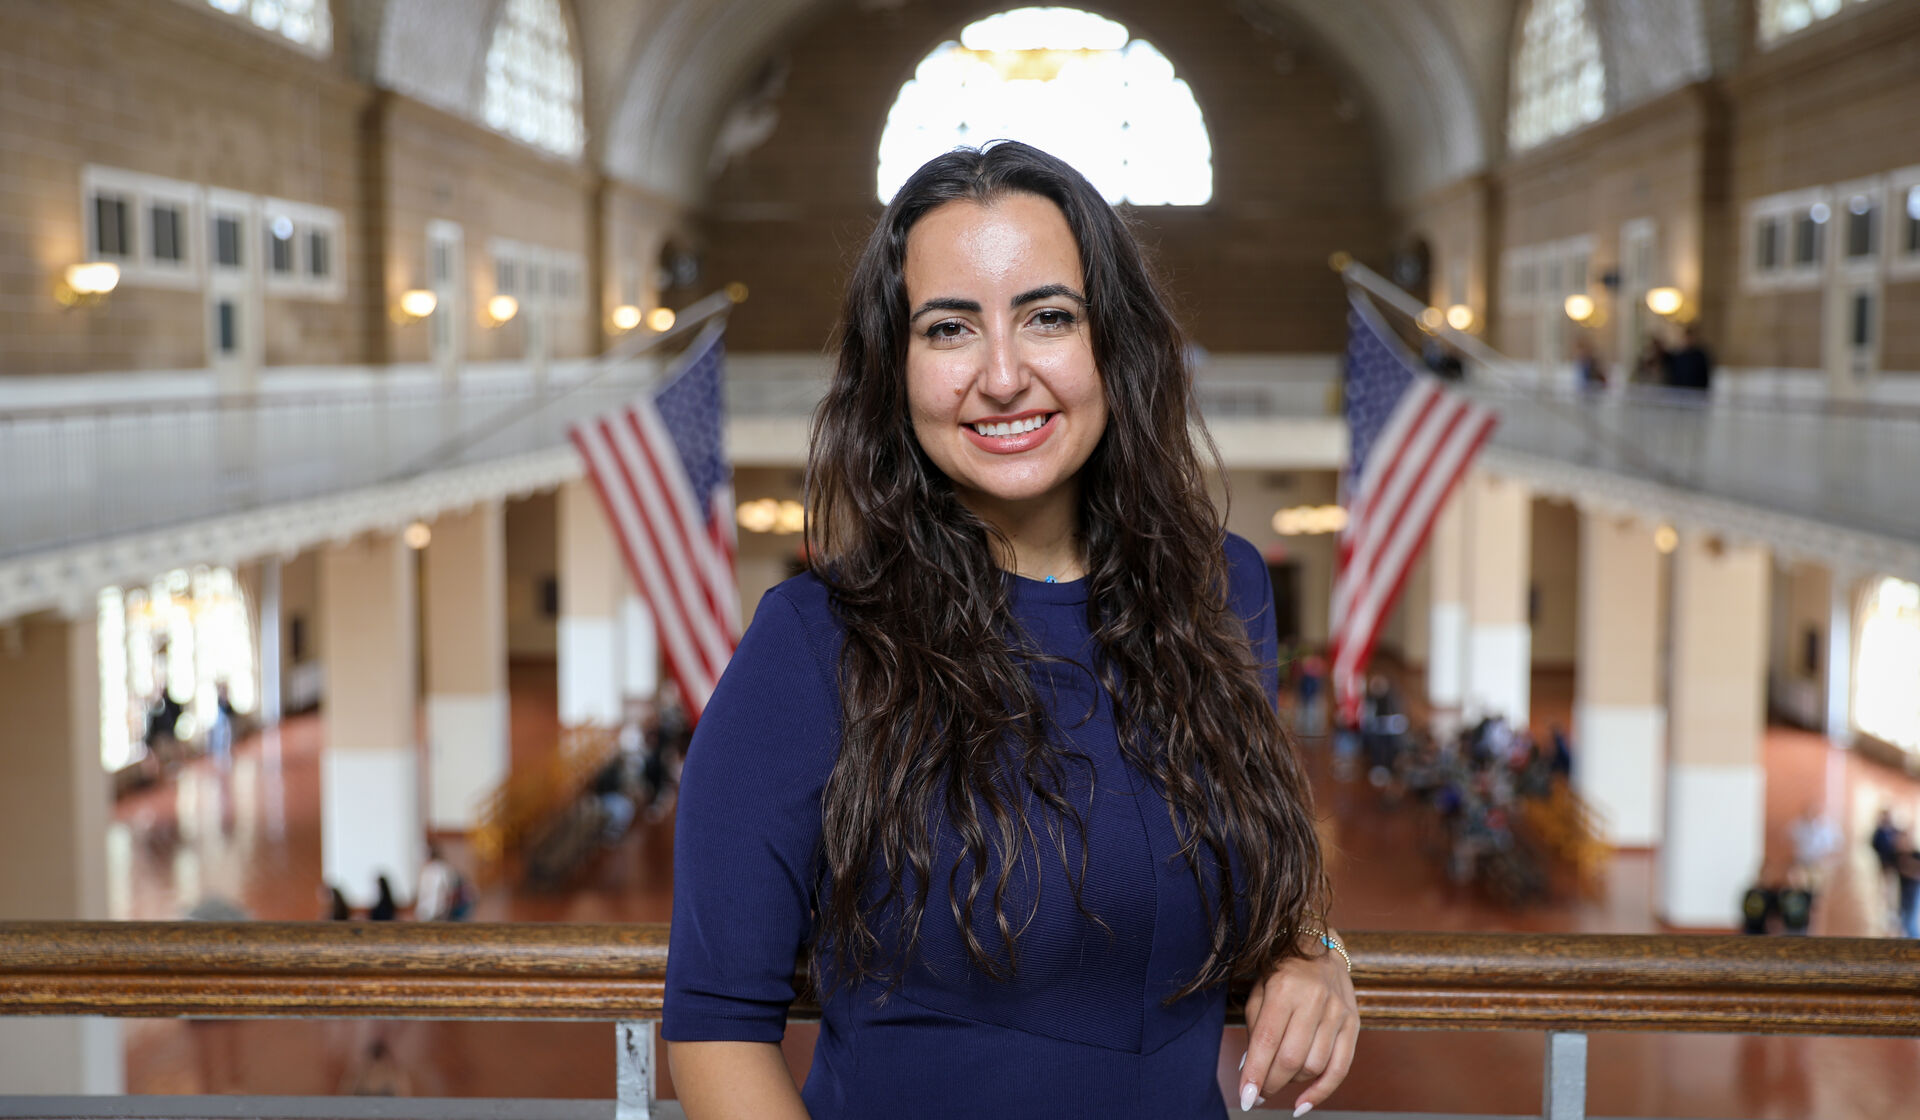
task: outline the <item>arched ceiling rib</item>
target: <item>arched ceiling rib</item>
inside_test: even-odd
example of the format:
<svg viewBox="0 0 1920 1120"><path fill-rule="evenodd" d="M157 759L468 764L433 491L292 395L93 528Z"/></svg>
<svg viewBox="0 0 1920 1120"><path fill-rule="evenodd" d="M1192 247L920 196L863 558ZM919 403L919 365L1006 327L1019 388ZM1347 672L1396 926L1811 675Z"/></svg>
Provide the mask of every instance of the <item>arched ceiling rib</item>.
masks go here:
<svg viewBox="0 0 1920 1120"><path fill-rule="evenodd" d="M376 78L382 85L449 112L468 117L477 117L479 85L489 44L488 39L501 0L390 0L385 10L376 57Z"/></svg>

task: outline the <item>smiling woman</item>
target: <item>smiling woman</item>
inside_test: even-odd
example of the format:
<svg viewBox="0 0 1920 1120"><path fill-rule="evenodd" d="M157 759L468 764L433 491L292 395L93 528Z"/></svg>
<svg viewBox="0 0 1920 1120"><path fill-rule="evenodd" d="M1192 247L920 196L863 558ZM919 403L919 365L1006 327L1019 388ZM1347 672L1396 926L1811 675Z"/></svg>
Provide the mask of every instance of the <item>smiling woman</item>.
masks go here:
<svg viewBox="0 0 1920 1120"><path fill-rule="evenodd" d="M976 511L997 524L1018 523L1039 528L1046 543L1014 559L1017 574L1077 578L1080 572L1073 530L1079 473L1106 429L1106 405L1089 333L1079 252L1059 208L1040 196L1018 193L983 204L959 200L929 213L909 234L904 273L912 326L906 362L909 411L920 447Z"/></svg>
<svg viewBox="0 0 1920 1120"><path fill-rule="evenodd" d="M807 572L767 593L690 745L677 816L674 912L664 1023L680 1098L693 1120L712 1116L1218 1118L1226 1110L1215 1075L1229 985L1245 985L1252 1038L1233 1096L1241 1109L1300 1081L1299 1111L1324 1101L1345 1076L1359 1028L1352 987L1325 918L1327 891L1305 780L1275 711L1278 653L1271 583L1254 547L1227 533L1207 491L1183 337L1123 220L1075 168L1029 146L1010 143L940 155L910 176L878 223L848 284L835 378L816 415L808 472ZM800 954L821 1001L822 1031L804 1093L796 1091L778 1052Z"/></svg>

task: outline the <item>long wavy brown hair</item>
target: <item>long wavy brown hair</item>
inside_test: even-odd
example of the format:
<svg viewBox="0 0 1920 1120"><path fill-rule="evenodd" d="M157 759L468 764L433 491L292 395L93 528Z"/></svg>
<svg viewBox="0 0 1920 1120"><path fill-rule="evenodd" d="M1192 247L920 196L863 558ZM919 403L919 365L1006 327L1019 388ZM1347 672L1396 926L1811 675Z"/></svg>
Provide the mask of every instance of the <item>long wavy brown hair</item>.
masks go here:
<svg viewBox="0 0 1920 1120"><path fill-rule="evenodd" d="M1210 986L1256 977L1298 951L1299 932L1323 915L1328 893L1305 779L1252 655L1245 625L1228 607L1222 518L1208 494L1202 458L1219 468L1219 454L1199 422L1185 340L1125 221L1076 170L1039 150L1007 141L980 151L960 149L925 164L897 193L868 240L850 279L837 336L837 371L814 419L807 478L809 564L827 587L846 634L839 672L842 718L841 752L824 791L822 858L813 950L816 982L823 991L872 980L894 986L915 954L933 886L945 880L948 908L974 968L1002 980L1018 969L1018 932L1032 915L1006 913L1014 870L1052 848L1081 908L1088 847L1078 809L1060 791L1069 767L1088 763L1061 744L1029 673L1036 659L1011 615L1005 538L965 506L916 441L909 418L906 380L909 310L903 274L909 232L925 214L953 200L985 203L1017 191L1057 204L1080 248L1094 357L1110 414L1106 430L1080 474L1079 533L1087 559L1088 619L1123 752L1163 793L1185 858L1208 905L1212 942L1204 965L1170 1001ZM946 826L963 848L957 863L936 867L936 836ZM998 944L975 933L980 907L989 905Z"/></svg>

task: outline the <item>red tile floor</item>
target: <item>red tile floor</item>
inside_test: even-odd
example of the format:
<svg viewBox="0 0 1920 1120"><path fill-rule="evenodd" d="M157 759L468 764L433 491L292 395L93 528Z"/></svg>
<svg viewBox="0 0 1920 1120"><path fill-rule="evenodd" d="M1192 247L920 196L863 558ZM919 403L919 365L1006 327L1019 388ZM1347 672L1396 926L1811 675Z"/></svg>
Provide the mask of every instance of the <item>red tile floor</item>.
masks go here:
<svg viewBox="0 0 1920 1120"><path fill-rule="evenodd" d="M371 1038L387 1040L414 1095L606 1098L614 1093L613 1032L604 1024L536 1023L187 1022L155 1019L127 1024L128 1090L135 1093L333 1093L355 1076ZM318 719L302 716L242 745L228 794L204 768L189 768L175 781L120 801L109 844L111 907L116 918L175 918L208 895L234 899L258 919L305 919L317 915L320 879ZM1590 1040L1590 1113L1601 1116L1878 1119L1920 1114L1920 1041L1596 1033ZM1420 848L1418 811L1385 809L1370 789L1328 780L1319 746L1309 744L1332 861L1337 921L1342 928L1651 932L1652 856L1644 852L1620 852L1599 898L1551 902L1512 912L1448 882ZM1543 1038L1537 1033L1366 1032L1354 1069L1331 1105L1340 1109L1538 1114ZM1815 799L1841 823L1847 848L1815 915L1816 934L1883 934L1874 865L1863 840L1881 803L1920 817L1920 783L1828 746L1819 736L1776 728L1767 737L1769 860L1786 851L1786 824ZM565 893L542 893L502 886L485 892L475 915L483 921L662 921L668 917L671 886L671 823L643 823ZM555 740L552 664L515 664L511 676L515 765L526 765ZM1536 676L1536 707L1548 720L1565 714L1572 690L1566 673ZM789 1031L789 1058L803 1072L813 1036L810 1026ZM1230 1036L1222 1046L1222 1074L1229 1077L1244 1041Z"/></svg>

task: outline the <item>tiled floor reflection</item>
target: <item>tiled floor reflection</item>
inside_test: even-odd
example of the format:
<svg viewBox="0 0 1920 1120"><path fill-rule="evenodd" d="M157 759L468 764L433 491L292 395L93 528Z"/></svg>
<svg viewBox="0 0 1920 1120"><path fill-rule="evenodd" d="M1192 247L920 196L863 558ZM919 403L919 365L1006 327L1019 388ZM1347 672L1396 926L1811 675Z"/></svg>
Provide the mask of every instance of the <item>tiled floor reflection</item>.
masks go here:
<svg viewBox="0 0 1920 1120"><path fill-rule="evenodd" d="M330 1093L353 1087L375 1038L385 1042L414 1095L605 1098L614 1092L613 1030L604 1024L134 1021L126 1027L130 1093ZM319 722L303 716L244 744L228 786L203 767L119 803L109 844L111 911L118 917L175 918L209 897L228 898L262 919L308 919L319 913ZM1591 1115L1865 1120L1912 1114L1920 1097L1920 1041L1598 1033L1591 1038ZM1319 746L1305 746L1318 784L1336 891L1336 919L1343 928L1653 932L1651 854L1621 852L1600 898L1557 901L1513 913L1490 904L1471 889L1449 886L1422 849L1417 811L1385 809L1370 788L1328 781ZM1884 915L1866 832L1883 802L1920 818L1920 784L1830 747L1818 736L1776 728L1767 739L1769 861L1785 861L1788 823L1813 800L1842 823L1847 846L1814 918L1816 934L1883 934ZM1343 1109L1538 1113L1543 1039L1536 1034L1372 1032L1364 1036L1354 1071L1332 1104ZM497 886L484 893L476 916L489 921L661 921L669 916L672 825L660 822L639 826L567 893L538 893ZM515 766L536 763L555 737L553 667L516 663L511 674ZM1541 673L1534 681L1538 719L1563 718L1572 694L1567 674ZM812 1040L812 1027L789 1031L788 1056L803 1071ZM1229 1077L1244 1041L1231 1035L1222 1044L1222 1074Z"/></svg>

